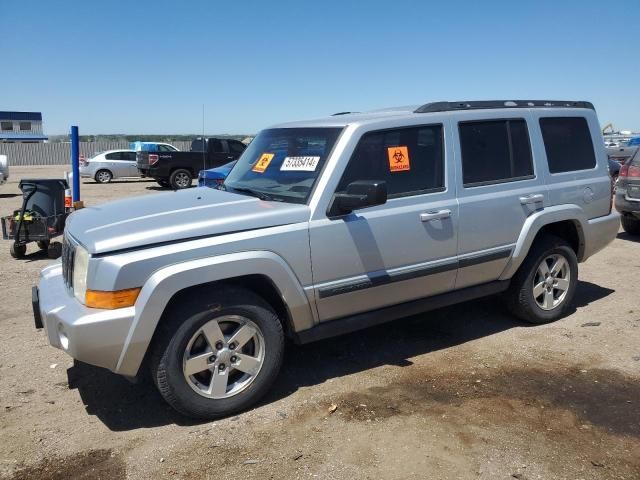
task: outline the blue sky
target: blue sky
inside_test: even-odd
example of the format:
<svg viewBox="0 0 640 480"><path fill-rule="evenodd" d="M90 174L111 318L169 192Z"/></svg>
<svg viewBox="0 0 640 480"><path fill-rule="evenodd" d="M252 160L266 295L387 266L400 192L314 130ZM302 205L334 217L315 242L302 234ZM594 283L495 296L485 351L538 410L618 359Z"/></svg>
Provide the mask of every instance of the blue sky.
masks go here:
<svg viewBox="0 0 640 480"><path fill-rule="evenodd" d="M47 134L67 133L69 125L79 124L81 133L195 133L201 131L203 103L207 133L251 133L276 122L317 117L343 110L358 111L439 100L530 98L591 100L596 106L602 125L612 121L616 128L640 131L640 34L640 0L623 0L612 3L590 1L386 1L195 1L0 0L0 42L3 47L0 74L0 110L42 110Z"/></svg>

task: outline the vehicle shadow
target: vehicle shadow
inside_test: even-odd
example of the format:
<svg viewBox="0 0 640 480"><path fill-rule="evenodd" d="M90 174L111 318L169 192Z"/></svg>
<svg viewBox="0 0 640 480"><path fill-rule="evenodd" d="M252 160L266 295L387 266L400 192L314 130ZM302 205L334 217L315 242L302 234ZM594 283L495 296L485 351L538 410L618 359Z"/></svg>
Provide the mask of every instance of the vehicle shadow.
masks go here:
<svg viewBox="0 0 640 480"><path fill-rule="evenodd" d="M85 180L82 184L99 185L119 184L134 183L150 183L154 182L154 180L131 177L127 179L112 179L109 183L103 184L94 180Z"/></svg>
<svg viewBox="0 0 640 480"><path fill-rule="evenodd" d="M4 199L13 198L20 196L22 196L22 193L1 193L0 195L0 199Z"/></svg>
<svg viewBox="0 0 640 480"><path fill-rule="evenodd" d="M618 233L616 238L622 240L624 240L632 242L640 242L640 236L636 235L631 235L626 232L622 231Z"/></svg>
<svg viewBox="0 0 640 480"><path fill-rule="evenodd" d="M493 296L413 316L346 335L306 345L288 345L282 370L275 385L260 405L272 403L290 395L302 387L318 385L328 380L372 369L383 365L412 366L410 358L449 348L519 326L536 327L521 323L508 314L497 297ZM125 379L106 370L77 362L67 371L69 388L78 390L88 414L97 416L111 431L124 431L170 424L193 425L207 422L189 419L177 413L165 403L151 382L133 384ZM579 282L574 302L575 310L609 295L615 291L587 282Z"/></svg>

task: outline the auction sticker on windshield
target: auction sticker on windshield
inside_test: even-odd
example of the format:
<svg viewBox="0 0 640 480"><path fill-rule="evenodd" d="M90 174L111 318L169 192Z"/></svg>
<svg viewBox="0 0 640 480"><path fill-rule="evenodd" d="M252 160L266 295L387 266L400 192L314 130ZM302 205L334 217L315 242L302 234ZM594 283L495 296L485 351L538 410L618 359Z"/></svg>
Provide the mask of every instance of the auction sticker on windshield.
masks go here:
<svg viewBox="0 0 640 480"><path fill-rule="evenodd" d="M280 169L282 171L306 171L311 172L315 171L319 161L321 157L317 156L295 156L293 157L285 157L285 158Z"/></svg>
<svg viewBox="0 0 640 480"><path fill-rule="evenodd" d="M274 156L274 154L270 153L263 153L255 164L252 169L252 172L263 173L267 168Z"/></svg>

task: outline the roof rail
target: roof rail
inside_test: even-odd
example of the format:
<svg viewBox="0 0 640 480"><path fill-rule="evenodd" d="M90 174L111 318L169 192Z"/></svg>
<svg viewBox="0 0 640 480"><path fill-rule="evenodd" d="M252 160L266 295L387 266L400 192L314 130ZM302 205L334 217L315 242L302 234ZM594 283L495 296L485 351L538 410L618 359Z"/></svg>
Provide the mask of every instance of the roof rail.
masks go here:
<svg viewBox="0 0 640 480"><path fill-rule="evenodd" d="M414 110L414 113L424 113L441 112L461 110L513 108L543 108L552 107L575 108L585 108L595 110L592 103L584 101L568 101L546 100L492 100L488 101L474 101L452 102L434 102L425 104Z"/></svg>
<svg viewBox="0 0 640 480"><path fill-rule="evenodd" d="M338 112L331 115L332 116L337 116L351 114L356 113L360 113L358 112L344 111L342 112Z"/></svg>

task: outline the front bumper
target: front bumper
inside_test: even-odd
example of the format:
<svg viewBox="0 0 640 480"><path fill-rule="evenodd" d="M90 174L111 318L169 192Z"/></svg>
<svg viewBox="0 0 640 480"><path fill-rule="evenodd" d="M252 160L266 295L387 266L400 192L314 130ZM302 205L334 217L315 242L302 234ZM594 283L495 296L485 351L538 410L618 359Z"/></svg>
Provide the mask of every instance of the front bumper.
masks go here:
<svg viewBox="0 0 640 480"><path fill-rule="evenodd" d="M135 307L110 310L104 310L88 308L78 302L63 282L61 263L58 262L42 270L37 292L34 299L34 318L38 320L35 309L39 310L41 320L51 345L64 351L72 357L80 361L115 371L135 315Z"/></svg>

